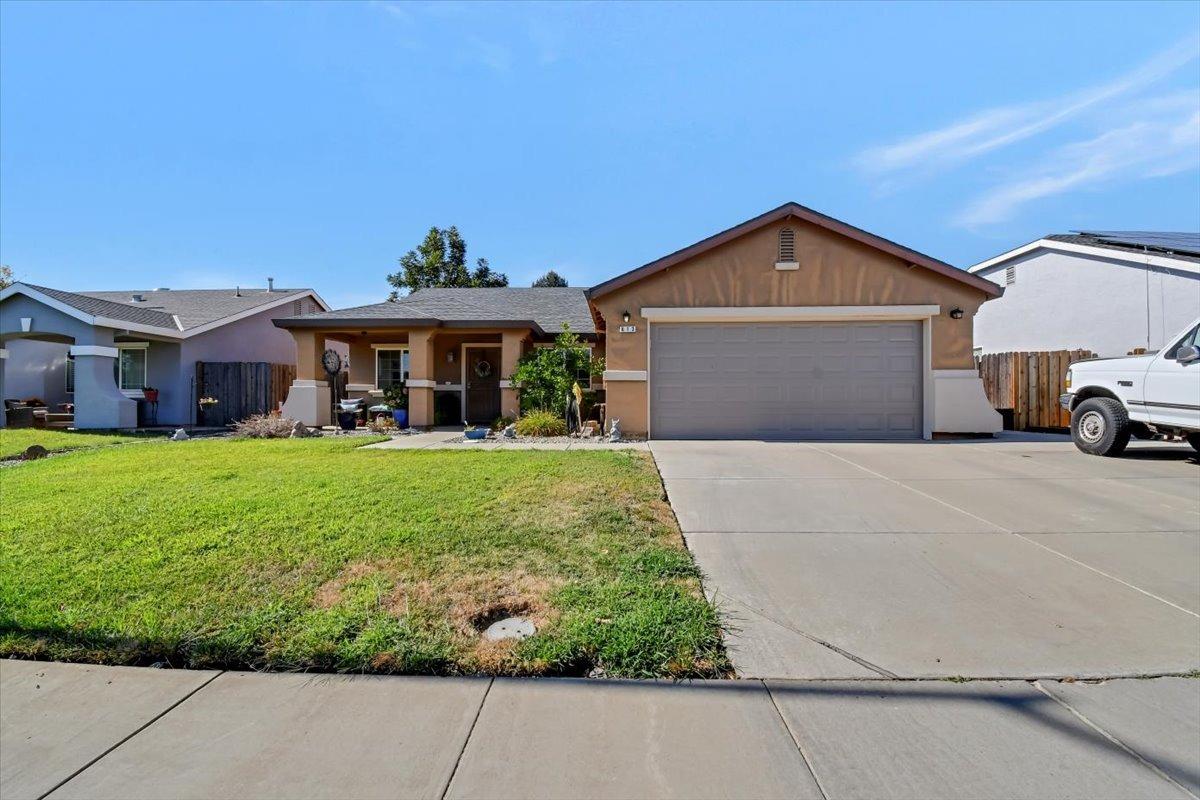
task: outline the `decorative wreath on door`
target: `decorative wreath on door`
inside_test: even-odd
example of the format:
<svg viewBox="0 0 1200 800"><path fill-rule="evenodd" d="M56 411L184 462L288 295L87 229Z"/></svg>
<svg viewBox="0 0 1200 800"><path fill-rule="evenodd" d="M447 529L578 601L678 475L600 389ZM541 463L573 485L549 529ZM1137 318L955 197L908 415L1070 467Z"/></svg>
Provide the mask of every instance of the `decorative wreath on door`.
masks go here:
<svg viewBox="0 0 1200 800"><path fill-rule="evenodd" d="M474 363L474 372L478 378L486 378L490 376L493 368L491 363L488 360L480 359Z"/></svg>

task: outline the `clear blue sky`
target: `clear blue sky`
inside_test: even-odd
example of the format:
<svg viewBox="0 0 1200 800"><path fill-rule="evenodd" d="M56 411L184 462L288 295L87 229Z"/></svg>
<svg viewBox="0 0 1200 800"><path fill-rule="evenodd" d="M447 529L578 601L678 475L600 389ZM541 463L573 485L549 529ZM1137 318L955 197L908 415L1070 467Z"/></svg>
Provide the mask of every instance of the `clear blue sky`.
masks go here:
<svg viewBox="0 0 1200 800"><path fill-rule="evenodd" d="M554 267L577 285L597 283L791 199L963 267L1049 232L1081 228L1196 230L1200 223L1200 4L638 4L164 3L20 3L0 3L0 257L21 279L72 289L261 285L269 274L281 285L311 285L338 306L380 301L396 259L434 225L460 227L472 257L485 256L517 286Z"/></svg>

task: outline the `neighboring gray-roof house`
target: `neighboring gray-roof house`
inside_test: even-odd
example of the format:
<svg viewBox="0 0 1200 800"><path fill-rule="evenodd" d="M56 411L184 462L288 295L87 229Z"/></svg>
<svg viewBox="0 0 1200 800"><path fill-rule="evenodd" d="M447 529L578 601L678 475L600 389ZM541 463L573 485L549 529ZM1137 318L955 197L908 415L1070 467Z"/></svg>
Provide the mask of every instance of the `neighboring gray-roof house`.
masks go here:
<svg viewBox="0 0 1200 800"><path fill-rule="evenodd" d="M0 293L0 396L6 399L40 398L52 406L62 402L74 402L77 428L122 428L137 425L137 402L143 385L159 389L158 423L174 425L194 422L194 374L196 361L238 361L295 363L293 338L272 325L273 318L329 309L313 289L236 289L95 291L75 292L18 282Z"/></svg>
<svg viewBox="0 0 1200 800"><path fill-rule="evenodd" d="M1078 231L1067 234L1052 234L974 265L968 271L1006 287L1003 296L982 306L975 317L975 343L977 352L1033 351L1086 348L1101 356L1122 356L1136 348L1155 350L1200 314L1200 233L1128 231Z"/></svg>

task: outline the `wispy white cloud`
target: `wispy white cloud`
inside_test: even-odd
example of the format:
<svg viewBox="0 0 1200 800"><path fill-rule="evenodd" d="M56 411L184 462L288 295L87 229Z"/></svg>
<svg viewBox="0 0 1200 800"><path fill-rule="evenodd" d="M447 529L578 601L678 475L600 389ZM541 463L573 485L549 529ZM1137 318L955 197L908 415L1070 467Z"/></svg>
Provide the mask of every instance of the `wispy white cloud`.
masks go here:
<svg viewBox="0 0 1200 800"><path fill-rule="evenodd" d="M386 14L391 17L405 23L410 23L414 20L411 12L400 3L389 0L373 0L372 5L380 9Z"/></svg>
<svg viewBox="0 0 1200 800"><path fill-rule="evenodd" d="M879 177L895 176L904 172L926 173L963 163L1056 127L1119 97L1144 89L1197 59L1200 54L1200 37L1192 36L1159 53L1133 70L1110 82L1048 100L982 110L946 126L888 144L867 149L857 156L855 163L865 173Z"/></svg>
<svg viewBox="0 0 1200 800"><path fill-rule="evenodd" d="M477 35L469 35L462 40L466 46L464 53L472 59L494 71L501 72L508 72L512 67L514 58L511 49L505 45L489 40Z"/></svg>
<svg viewBox="0 0 1200 800"><path fill-rule="evenodd" d="M421 34L452 34L451 42L444 52L462 61L475 63L495 72L506 73L518 65L532 63L545 67L558 62L569 49L567 42L568 32L552 5L528 4L511 7L504 19L516 26L507 39L497 37L497 25L488 22L482 15L487 5L449 0L432 3L403 3L396 0L371 0L371 6L398 23L397 29L410 37L407 45L421 40Z"/></svg>
<svg viewBox="0 0 1200 800"><path fill-rule="evenodd" d="M1089 139L1075 142L1054 149L1035 166L1016 177L990 189L970 203L954 222L964 227L972 228L1004 221L1014 216L1021 207L1033 201L1078 189L1098 186L1114 182L1160 177L1200 168L1200 92L1150 98L1126 116L1134 121Z"/></svg>

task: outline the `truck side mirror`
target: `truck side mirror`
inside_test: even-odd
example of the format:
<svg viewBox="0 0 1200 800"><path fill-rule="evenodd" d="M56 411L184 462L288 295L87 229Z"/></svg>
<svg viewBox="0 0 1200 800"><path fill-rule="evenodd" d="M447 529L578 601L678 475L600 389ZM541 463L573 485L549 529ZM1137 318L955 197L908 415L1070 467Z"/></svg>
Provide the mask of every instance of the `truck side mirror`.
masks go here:
<svg viewBox="0 0 1200 800"><path fill-rule="evenodd" d="M1176 361L1183 364L1190 363L1200 359L1200 349L1193 345L1185 345L1176 350Z"/></svg>

